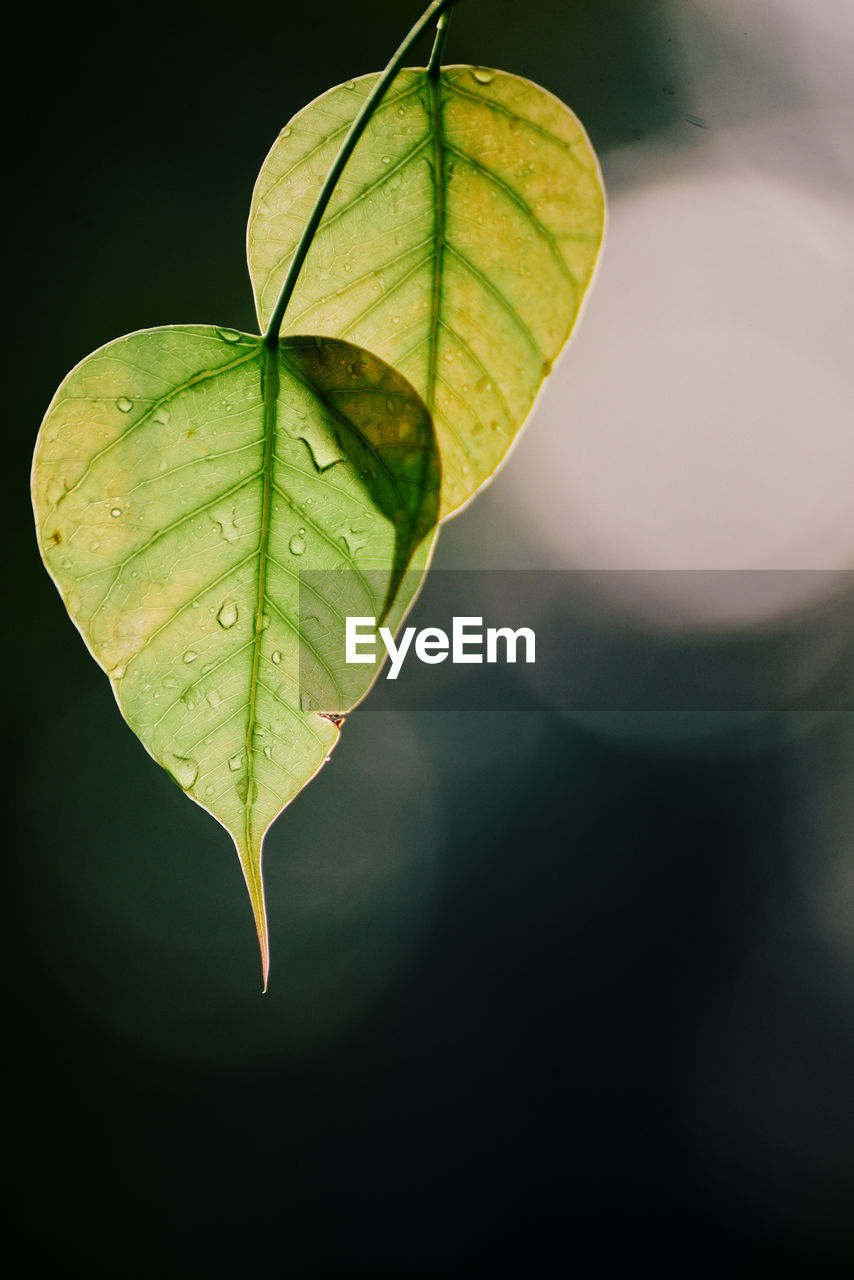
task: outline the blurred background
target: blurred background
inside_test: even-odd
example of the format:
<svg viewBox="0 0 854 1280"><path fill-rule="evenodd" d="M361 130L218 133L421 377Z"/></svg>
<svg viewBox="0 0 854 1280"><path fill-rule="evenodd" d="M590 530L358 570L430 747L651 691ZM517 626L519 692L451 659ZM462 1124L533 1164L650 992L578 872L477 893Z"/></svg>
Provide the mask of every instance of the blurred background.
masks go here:
<svg viewBox="0 0 854 1280"><path fill-rule="evenodd" d="M4 980L11 1223L31 1262L79 1260L93 1274L265 1266L274 1275L475 1276L499 1263L523 1274L615 1275L644 1261L663 1274L849 1276L854 1260L854 738L850 714L690 715L537 712L361 711L351 717L331 763L273 828L265 851L273 956L270 992L262 998L248 903L229 837L154 765L127 729L38 560L26 485L35 432L56 385L75 362L114 336L151 325L196 321L255 328L243 246L252 182L288 116L334 83L382 66L421 3L192 5L176 0L119 11L29 9L8 49L16 90L7 97L8 414L6 784L11 816L4 862ZM443 530L435 564L448 568L654 570L655 589L618 600L624 623L654 637L757 639L814 618L854 566L854 374L850 354L854 269L854 14L850 0L460 0L446 56L528 74L575 108L600 153L612 208L607 246L583 319L511 461L477 503ZM746 590L722 611L700 570L787 570L776 592Z"/></svg>

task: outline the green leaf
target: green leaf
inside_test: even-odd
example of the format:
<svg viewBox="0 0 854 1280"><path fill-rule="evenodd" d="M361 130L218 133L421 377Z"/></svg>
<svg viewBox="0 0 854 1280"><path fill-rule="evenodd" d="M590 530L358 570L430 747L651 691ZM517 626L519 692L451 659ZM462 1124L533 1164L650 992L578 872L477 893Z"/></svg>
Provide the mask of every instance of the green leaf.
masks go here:
<svg viewBox="0 0 854 1280"><path fill-rule="evenodd" d="M433 79L420 69L402 70L374 113L345 168L308 255L285 318L284 332L314 332L353 340L381 356L409 378L433 414L442 460L442 516L457 510L493 474L514 441L551 366L570 335L594 269L604 229L605 199L597 161L578 118L553 95L519 76L475 67L455 66ZM299 113L281 133L262 167L253 196L248 235L249 262L262 329L268 322L317 191L357 111L377 81L374 74L332 89Z"/></svg>
<svg viewBox="0 0 854 1280"><path fill-rule="evenodd" d="M386 617L394 628L411 602L429 559L440 499L438 457L429 414L406 380L374 356L344 341L292 337L272 348L257 337L201 325L139 331L109 344L80 363L61 384L42 424L33 467L33 497L42 557L91 653L108 674L121 711L144 745L189 796L218 819L234 838L252 903L267 982L268 948L261 864L263 836L274 818L322 766L339 735L337 718L364 695L377 670L364 665L327 671L329 685L337 690L337 705L312 709L300 687L300 654L314 664L329 661L300 626L300 569L335 570L310 580L335 584L317 611Z"/></svg>

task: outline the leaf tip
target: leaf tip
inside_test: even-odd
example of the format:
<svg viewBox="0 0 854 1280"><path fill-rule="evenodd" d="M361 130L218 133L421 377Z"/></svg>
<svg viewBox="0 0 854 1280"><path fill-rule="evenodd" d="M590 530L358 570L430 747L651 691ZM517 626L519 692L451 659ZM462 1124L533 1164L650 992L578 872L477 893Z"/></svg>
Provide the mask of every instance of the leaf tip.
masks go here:
<svg viewBox="0 0 854 1280"><path fill-rule="evenodd" d="M268 984L270 960L269 943L267 935L266 922L266 918L264 918L263 927L263 934L259 928L258 937L261 957L262 973L262 994L266 994L268 988Z"/></svg>
<svg viewBox="0 0 854 1280"><path fill-rule="evenodd" d="M270 960L269 940L267 930L266 912L262 900L260 916L255 910L255 904L253 900L253 913L255 917L256 929L259 944L262 972L262 994L266 994L268 987Z"/></svg>
<svg viewBox="0 0 854 1280"><path fill-rule="evenodd" d="M261 849L255 850L243 847L235 840L241 867L248 890L259 947L262 971L262 994L266 993L268 986L270 959L269 940L264 886L261 864Z"/></svg>

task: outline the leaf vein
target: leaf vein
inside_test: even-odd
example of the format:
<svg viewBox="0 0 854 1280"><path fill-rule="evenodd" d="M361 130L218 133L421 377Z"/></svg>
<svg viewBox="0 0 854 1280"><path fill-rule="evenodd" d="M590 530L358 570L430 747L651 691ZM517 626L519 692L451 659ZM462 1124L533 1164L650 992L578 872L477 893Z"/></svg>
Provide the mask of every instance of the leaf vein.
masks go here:
<svg viewBox="0 0 854 1280"><path fill-rule="evenodd" d="M569 154L575 165L586 172L586 167L574 152L574 146L543 126L495 101L463 89L452 78L445 76L444 81L445 85L451 92L459 97L469 100L495 114L502 115L521 124L554 143Z"/></svg>
<svg viewBox="0 0 854 1280"><path fill-rule="evenodd" d="M528 324L524 321L508 298L489 277L464 254L450 242L446 247L456 260L460 262L481 285L500 305L519 328L540 360L545 364L545 357L539 342Z"/></svg>
<svg viewBox="0 0 854 1280"><path fill-rule="evenodd" d="M205 381L214 379L244 364L257 357L257 351L253 350L229 364L205 371L187 380L160 398L138 419L131 423L125 431L93 454L83 473L67 490L63 498L75 491L92 470L97 462L119 444L125 441L155 413L182 392ZM101 400L108 397L84 396L86 397L63 397L62 403L81 399L88 402ZM147 374L147 370L140 371Z"/></svg>
<svg viewBox="0 0 854 1280"><path fill-rule="evenodd" d="M577 283L561 252L556 238L535 214L530 204L503 179L490 168L466 153L448 144L446 148L449 152L481 174L497 190L502 192L520 211L529 223L548 244L562 273L575 290Z"/></svg>

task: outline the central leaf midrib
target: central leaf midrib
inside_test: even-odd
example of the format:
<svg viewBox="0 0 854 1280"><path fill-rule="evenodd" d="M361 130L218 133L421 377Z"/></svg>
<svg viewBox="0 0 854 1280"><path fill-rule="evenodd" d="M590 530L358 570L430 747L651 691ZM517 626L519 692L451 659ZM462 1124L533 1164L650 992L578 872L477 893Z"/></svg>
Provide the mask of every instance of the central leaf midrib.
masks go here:
<svg viewBox="0 0 854 1280"><path fill-rule="evenodd" d="M424 72L428 90L429 112L433 141L433 170L435 199L433 272L431 290L431 313L427 379L425 400L429 413L434 413L438 335L440 316L443 260L445 244L445 200L446 194L445 153L442 124L440 93L440 80Z"/></svg>
<svg viewBox="0 0 854 1280"><path fill-rule="evenodd" d="M244 803L244 833L247 852L252 849L251 828L252 796L254 776L254 745L259 667L263 628L273 484L273 467L279 385L278 342L262 345L260 370L264 421L264 457L262 467L262 498L258 553L257 595L255 612L251 678L249 684L246 742L247 764L247 791Z"/></svg>

